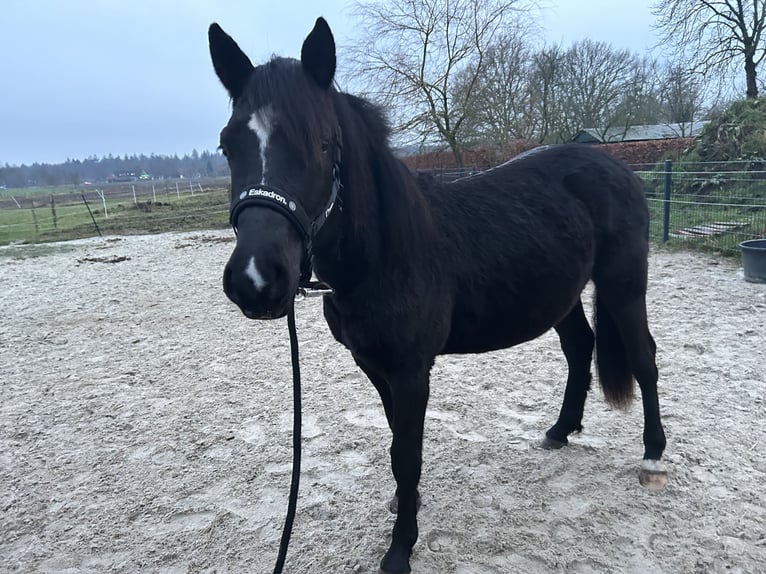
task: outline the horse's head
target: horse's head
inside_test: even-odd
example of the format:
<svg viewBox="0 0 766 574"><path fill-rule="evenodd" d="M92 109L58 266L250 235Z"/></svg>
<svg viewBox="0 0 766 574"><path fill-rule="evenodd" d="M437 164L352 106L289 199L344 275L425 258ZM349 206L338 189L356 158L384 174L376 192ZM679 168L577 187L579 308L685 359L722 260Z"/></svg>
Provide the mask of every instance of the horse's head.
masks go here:
<svg viewBox="0 0 766 574"><path fill-rule="evenodd" d="M224 270L223 284L225 293L250 318L270 319L284 316L301 280L308 280L310 273L311 241L331 210L338 188L341 134L333 102L332 85L336 62L333 36L325 20L320 18L304 42L300 60L276 58L256 68L232 39L215 23L209 27L209 45L215 71L232 98L232 115L220 135L220 146L228 161L231 174L231 223L237 233L237 244Z"/></svg>

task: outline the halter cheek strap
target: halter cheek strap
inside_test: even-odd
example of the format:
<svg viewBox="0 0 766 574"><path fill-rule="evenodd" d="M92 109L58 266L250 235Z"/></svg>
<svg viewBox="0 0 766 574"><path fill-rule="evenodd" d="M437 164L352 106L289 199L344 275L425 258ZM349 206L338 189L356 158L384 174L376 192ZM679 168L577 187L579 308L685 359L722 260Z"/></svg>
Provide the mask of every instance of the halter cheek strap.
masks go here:
<svg viewBox="0 0 766 574"><path fill-rule="evenodd" d="M243 190L231 205L230 218L230 223L236 234L238 217L244 209L251 207L263 207L274 210L286 217L298 232L304 245L304 251L301 264L300 286L305 286L309 285L312 273L312 248L314 239L328 218L339 198L339 193L342 187L340 180L340 166L341 144L340 128L338 128L333 152L332 185L330 196L325 206L316 218L311 220L299 202L281 190L272 186L260 185Z"/></svg>

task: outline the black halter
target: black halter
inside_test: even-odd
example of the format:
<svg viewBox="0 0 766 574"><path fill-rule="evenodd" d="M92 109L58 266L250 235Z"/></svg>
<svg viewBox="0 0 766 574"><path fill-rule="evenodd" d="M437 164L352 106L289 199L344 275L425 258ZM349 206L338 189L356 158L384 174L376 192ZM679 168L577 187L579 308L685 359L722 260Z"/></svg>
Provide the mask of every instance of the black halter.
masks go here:
<svg viewBox="0 0 766 574"><path fill-rule="evenodd" d="M301 265L300 287L309 287L312 273L312 255L313 241L332 211L337 201L340 210L341 199L338 195L342 188L340 180L340 168L342 141L340 128L338 126L333 148L332 186L330 196L324 208L317 217L311 220L299 202L283 191L272 186L260 185L243 190L232 203L230 211L230 223L236 234L238 217L244 209L251 207L265 207L276 211L286 217L299 233L303 243L304 249Z"/></svg>

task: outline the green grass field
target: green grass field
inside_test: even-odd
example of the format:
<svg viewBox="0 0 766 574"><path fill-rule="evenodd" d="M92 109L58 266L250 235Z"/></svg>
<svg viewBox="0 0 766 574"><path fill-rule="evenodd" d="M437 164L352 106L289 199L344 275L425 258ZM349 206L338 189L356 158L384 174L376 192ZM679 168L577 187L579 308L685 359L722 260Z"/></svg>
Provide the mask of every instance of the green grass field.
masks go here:
<svg viewBox="0 0 766 574"><path fill-rule="evenodd" d="M670 202L669 233L670 237L666 245L715 252L727 255L739 255L739 242L749 239L766 237L766 203L761 207L742 207L729 204L727 198L721 198L717 201L694 202L688 198L676 197ZM649 201L650 219L650 239L655 242L662 242L663 234L663 217L664 201L652 197ZM720 233L691 238L678 236L686 230L700 226L708 226L722 223L732 224L732 230Z"/></svg>
<svg viewBox="0 0 766 574"><path fill-rule="evenodd" d="M78 192L82 188L70 185L69 186L27 187L19 189L15 188L5 189L0 189L0 198L8 198L13 197L20 199L34 196L47 195L57 195L65 193L71 193Z"/></svg>
<svg viewBox="0 0 766 574"><path fill-rule="evenodd" d="M84 203L55 203L55 216L49 200L46 204L33 208L25 207L31 203L27 201L21 209L15 207L0 209L0 245L15 243L33 243L68 240L98 235L95 223L103 235L114 235L222 228L228 226L228 193L224 188L191 195L187 193L178 198L175 194L164 196L155 201L143 198L136 203L130 198L107 200L107 216L105 216L102 202L88 199L95 224Z"/></svg>
<svg viewBox="0 0 766 574"><path fill-rule="evenodd" d="M737 171L735 163L727 171L716 172L700 171L708 169L705 164L676 164L672 173L671 188L669 232L670 236L666 246L717 252L726 255L739 255L739 242L749 239L766 237L766 183L762 172ZM650 238L656 242L661 242L663 237L664 179L663 166L659 163L655 170L638 172L646 186L650 212ZM731 226L729 230L689 237L692 233L723 226L718 224L727 224Z"/></svg>

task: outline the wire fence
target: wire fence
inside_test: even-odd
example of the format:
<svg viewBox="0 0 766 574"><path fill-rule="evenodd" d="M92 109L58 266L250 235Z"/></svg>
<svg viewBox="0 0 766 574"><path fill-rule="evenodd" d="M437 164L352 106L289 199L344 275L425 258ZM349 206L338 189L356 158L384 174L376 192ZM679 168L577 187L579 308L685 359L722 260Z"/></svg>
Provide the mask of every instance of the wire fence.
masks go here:
<svg viewBox="0 0 766 574"><path fill-rule="evenodd" d="M739 252L738 245L745 240L766 237L766 171L760 163L748 162L687 163L667 161L651 169L641 169L636 171L645 183L650 213L650 235L653 240L668 244L708 250L731 255Z"/></svg>
<svg viewBox="0 0 766 574"><path fill-rule="evenodd" d="M16 190L6 190L0 201L0 245L18 242L39 242L70 239L100 235L111 235L224 227L228 221L228 178L123 182L98 186L38 189L21 194Z"/></svg>
<svg viewBox="0 0 766 574"><path fill-rule="evenodd" d="M228 226L228 178L209 179L146 181L125 182L94 187L44 189L20 194L15 190L5 190L0 198L0 245L16 242L38 242L70 239L101 234L150 233L165 231L222 228ZM766 164L749 162L703 163L666 163L631 166L644 182L650 211L650 236L654 241L691 248L700 248L726 254L737 254L740 241L766 237ZM462 169L434 170L434 174L445 182L477 173L481 168L470 167Z"/></svg>

